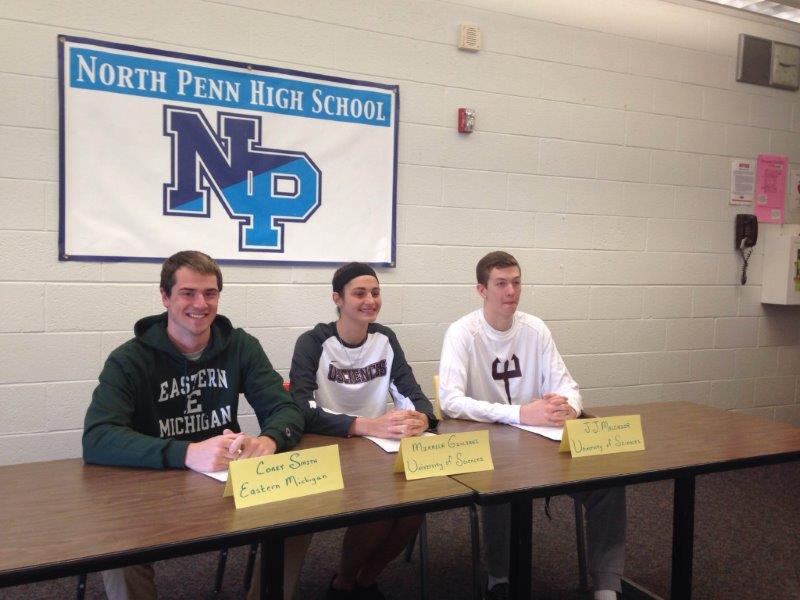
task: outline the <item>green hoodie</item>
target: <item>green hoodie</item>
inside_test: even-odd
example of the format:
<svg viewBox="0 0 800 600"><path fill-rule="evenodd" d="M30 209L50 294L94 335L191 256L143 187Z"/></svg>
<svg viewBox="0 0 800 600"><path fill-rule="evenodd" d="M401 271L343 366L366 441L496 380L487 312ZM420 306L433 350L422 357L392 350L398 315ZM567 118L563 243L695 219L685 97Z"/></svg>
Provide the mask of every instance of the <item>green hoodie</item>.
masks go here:
<svg viewBox="0 0 800 600"><path fill-rule="evenodd" d="M243 392L254 410L261 428L261 434L273 438L279 451L294 447L302 434L304 423L302 414L283 387L282 377L273 369L258 340L241 329L234 329L226 317L218 315L212 325L210 341L197 361L190 361L171 343L166 332L167 318L165 314L143 318L135 324L135 337L114 350L106 361L85 417L83 440L83 456L86 463L155 468L184 468L187 445L222 434L224 429L240 431L237 416L239 394Z"/></svg>

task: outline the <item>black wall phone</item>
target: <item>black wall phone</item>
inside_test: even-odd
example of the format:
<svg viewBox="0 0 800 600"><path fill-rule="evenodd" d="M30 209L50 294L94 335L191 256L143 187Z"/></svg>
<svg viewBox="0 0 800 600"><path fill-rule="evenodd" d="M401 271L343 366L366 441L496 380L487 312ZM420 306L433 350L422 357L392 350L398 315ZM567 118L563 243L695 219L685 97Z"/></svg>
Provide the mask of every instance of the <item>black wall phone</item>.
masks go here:
<svg viewBox="0 0 800 600"><path fill-rule="evenodd" d="M745 285L747 280L747 276L746 272L749 258L752 253L752 247L756 245L758 234L758 224L756 216L751 214L737 214L735 224L735 247L741 255L743 260L741 284ZM750 248L746 254L745 248Z"/></svg>
<svg viewBox="0 0 800 600"><path fill-rule="evenodd" d="M756 216L751 214L737 214L735 224L735 249L740 250L747 248L752 247L756 244L758 235L758 224Z"/></svg>

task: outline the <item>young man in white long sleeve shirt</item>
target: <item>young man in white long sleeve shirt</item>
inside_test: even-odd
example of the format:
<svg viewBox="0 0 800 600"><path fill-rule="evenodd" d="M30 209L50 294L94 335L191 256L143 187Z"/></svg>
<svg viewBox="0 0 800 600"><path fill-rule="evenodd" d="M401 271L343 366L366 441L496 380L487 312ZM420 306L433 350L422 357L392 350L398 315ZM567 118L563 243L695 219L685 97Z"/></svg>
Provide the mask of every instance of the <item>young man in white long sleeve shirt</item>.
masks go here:
<svg viewBox="0 0 800 600"><path fill-rule="evenodd" d="M494 251L482 258L476 267L477 291L483 299L483 308L466 315L451 325L445 336L439 368L441 409L450 417L497 423L557 426L582 414L581 394L556 348L549 330L539 318L517 311L521 290L521 270L515 258L506 252ZM589 566L597 600L615 599L621 588L621 576L624 565L626 516L624 488L612 488L574 495L585 505L588 525ZM482 531L485 561L488 573L487 598L505 598L508 592L510 511L507 504L482 507Z"/></svg>

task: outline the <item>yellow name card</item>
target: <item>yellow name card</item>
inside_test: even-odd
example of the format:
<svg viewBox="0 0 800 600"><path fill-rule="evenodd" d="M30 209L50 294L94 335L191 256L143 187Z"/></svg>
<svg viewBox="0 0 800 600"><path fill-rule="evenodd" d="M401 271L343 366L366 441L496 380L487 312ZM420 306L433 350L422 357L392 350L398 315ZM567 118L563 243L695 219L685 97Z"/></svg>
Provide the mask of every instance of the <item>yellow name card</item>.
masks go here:
<svg viewBox="0 0 800 600"><path fill-rule="evenodd" d="M491 454L488 430L471 432L407 438L402 439L394 468L394 472L405 472L406 480L411 480L437 476L460 474L494 469Z"/></svg>
<svg viewBox="0 0 800 600"><path fill-rule="evenodd" d="M229 465L229 476L223 496L233 495L237 509L340 489L344 488L338 445L328 446L288 452L279 454L232 461Z"/></svg>
<svg viewBox="0 0 800 600"><path fill-rule="evenodd" d="M610 417L567 420L558 452L570 451L573 458L578 457L645 450L645 446L640 415L627 415Z"/></svg>

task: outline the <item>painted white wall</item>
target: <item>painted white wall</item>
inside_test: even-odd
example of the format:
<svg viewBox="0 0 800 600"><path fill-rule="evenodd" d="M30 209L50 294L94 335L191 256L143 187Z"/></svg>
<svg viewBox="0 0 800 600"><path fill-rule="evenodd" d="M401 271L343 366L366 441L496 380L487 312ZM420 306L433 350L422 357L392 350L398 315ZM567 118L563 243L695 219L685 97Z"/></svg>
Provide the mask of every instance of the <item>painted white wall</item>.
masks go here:
<svg viewBox="0 0 800 600"><path fill-rule="evenodd" d="M800 45L800 28L687 0L676 3L653 0L516 0L394 1L228 0L37 2L10 0L0 13L0 305L7 311L0 322L0 464L79 455L83 415L105 356L130 335L135 319L159 310L157 265L58 262L58 109L56 35L61 33L398 84L401 90L398 211L398 267L380 272L385 295L381 321L395 328L425 390L430 393L446 324L478 305L473 286L474 262L490 249L507 248L521 261L526 285L521 308L545 318L589 405L688 400L800 424L800 310L760 304L763 243L756 246L746 287L738 286L739 259L732 249L734 209L727 204L730 159L768 152L785 154L800 165L800 94L735 83L737 34L747 33ZM274 364L286 375L295 338L316 322L334 318L329 296L330 268L227 268L221 311L260 338ZM474 21L483 31L483 51L471 54L455 49L457 24ZM468 137L455 132L456 110L461 105L477 109L477 131Z"/></svg>

